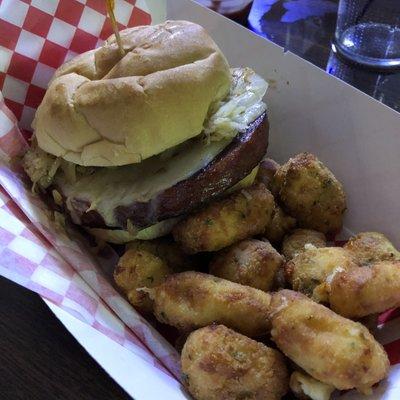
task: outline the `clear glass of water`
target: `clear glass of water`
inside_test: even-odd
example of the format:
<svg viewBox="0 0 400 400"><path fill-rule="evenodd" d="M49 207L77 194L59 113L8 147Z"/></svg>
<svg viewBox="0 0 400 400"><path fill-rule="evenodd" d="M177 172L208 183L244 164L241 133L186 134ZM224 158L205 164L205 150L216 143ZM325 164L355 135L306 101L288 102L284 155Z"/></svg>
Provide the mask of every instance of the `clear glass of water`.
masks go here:
<svg viewBox="0 0 400 400"><path fill-rule="evenodd" d="M337 23L333 44L333 50L343 57L351 61L371 68L388 69L400 67L400 0L339 0Z"/></svg>

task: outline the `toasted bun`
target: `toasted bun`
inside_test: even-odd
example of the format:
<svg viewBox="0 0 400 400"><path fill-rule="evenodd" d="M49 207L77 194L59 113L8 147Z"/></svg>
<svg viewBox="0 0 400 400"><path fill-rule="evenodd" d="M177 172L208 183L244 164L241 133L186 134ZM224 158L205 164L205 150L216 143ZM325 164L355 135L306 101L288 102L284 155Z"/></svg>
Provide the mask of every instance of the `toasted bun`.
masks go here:
<svg viewBox="0 0 400 400"><path fill-rule="evenodd" d="M121 31L121 37L125 53L121 58L114 36L110 37L102 47L80 55L58 69L35 116L34 127L39 147L47 152L77 164L88 166L115 166L136 163L153 155L158 154L201 133L209 109L228 94L230 86L230 73L228 64L218 47L203 28L193 23L184 21L168 21L160 25L135 27Z"/></svg>

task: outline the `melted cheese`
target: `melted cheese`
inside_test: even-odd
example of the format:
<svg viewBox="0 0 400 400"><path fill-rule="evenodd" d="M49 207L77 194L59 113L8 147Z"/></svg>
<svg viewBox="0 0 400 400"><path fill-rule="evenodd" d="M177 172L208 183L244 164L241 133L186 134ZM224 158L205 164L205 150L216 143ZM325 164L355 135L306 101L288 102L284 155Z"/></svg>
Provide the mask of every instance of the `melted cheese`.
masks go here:
<svg viewBox="0 0 400 400"><path fill-rule="evenodd" d="M71 199L76 198L89 201L92 209L96 209L103 217L109 227L117 226L113 210L118 206L125 206L135 202L147 202L164 190L189 177L208 164L230 143L231 139L225 139L205 145L201 138L188 142L177 150L176 154L166 159L162 156L153 157L139 164L108 168L100 168L90 175L83 176L74 183L69 183L61 171L56 177L55 182L62 190L67 199L67 207L72 214L74 209L71 205Z"/></svg>
<svg viewBox="0 0 400 400"><path fill-rule="evenodd" d="M305 373L296 371L291 374L290 380L290 387L294 393L296 393L300 398L305 397L312 400L329 400L334 389L331 385L320 382Z"/></svg>
<svg viewBox="0 0 400 400"><path fill-rule="evenodd" d="M86 228L87 231L99 240L110 242L110 243L121 244L127 243L134 240L150 240L164 236L170 233L173 227L181 218L172 218L160 222L154 225L148 227L137 232L129 232L125 230L121 230L117 229L113 230L109 229L93 228ZM251 173L225 192L228 193L253 185L258 170L258 166L253 169Z"/></svg>

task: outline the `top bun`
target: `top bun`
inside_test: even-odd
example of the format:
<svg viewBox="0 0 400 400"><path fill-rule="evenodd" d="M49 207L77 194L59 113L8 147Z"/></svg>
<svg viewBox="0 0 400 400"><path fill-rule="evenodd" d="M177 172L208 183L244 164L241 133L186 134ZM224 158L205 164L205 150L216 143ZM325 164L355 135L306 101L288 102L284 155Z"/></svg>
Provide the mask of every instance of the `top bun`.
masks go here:
<svg viewBox="0 0 400 400"><path fill-rule="evenodd" d="M201 26L187 21L169 21L155 26L141 26L120 31L125 55L121 56L114 35L109 38L102 47L79 55L58 69L36 113L33 125L39 146L47 152L71 162L86 166L115 166L136 163L181 143L201 133L209 109L227 95L230 87L230 71L227 61L213 40Z"/></svg>

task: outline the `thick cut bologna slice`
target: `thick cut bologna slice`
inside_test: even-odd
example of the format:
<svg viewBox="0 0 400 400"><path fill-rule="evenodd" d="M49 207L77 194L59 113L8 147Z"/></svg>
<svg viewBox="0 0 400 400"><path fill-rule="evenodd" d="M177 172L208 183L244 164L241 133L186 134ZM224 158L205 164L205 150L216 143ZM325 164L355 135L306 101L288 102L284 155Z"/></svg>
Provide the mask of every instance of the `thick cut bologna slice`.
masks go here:
<svg viewBox="0 0 400 400"><path fill-rule="evenodd" d="M67 182L62 176L56 180L55 186L65 200L67 209L75 222L87 227L125 229L133 228L140 229L157 223L164 220L186 214L219 195L248 175L264 156L267 150L269 126L267 117L265 112L248 126L246 130L237 134L230 142L212 143L210 152L198 155L194 148L201 145L189 143L179 150L179 154L170 156L166 159L158 158L157 162L150 159L141 163L140 167L129 166L113 168L102 168L89 175L83 177L73 184Z"/></svg>

